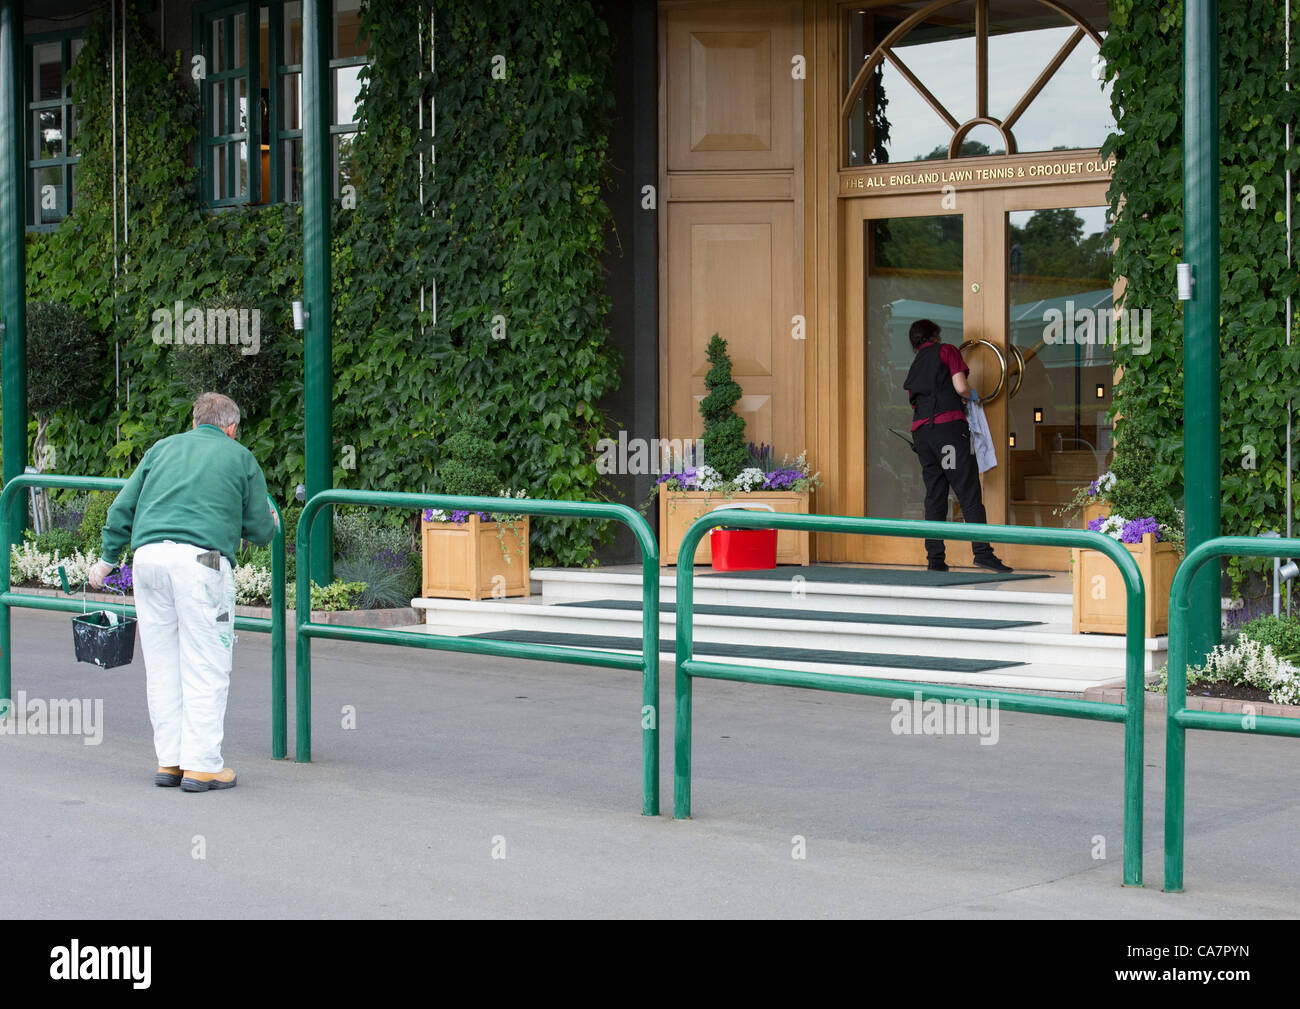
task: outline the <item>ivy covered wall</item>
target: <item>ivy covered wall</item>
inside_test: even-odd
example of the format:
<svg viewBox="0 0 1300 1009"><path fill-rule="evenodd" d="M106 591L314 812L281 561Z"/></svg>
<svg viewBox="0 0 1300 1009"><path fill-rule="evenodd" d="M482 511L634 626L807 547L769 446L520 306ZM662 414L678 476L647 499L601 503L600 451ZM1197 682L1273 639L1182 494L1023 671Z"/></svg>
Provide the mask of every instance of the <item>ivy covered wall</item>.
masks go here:
<svg viewBox="0 0 1300 1009"><path fill-rule="evenodd" d="M1283 5L1243 0L1219 0L1221 306L1222 528L1226 535L1285 528L1286 426L1288 398L1300 405L1300 317L1293 325L1293 347L1285 347L1285 300L1300 295L1298 270L1287 264L1284 166L1300 170L1300 155L1294 135L1300 91L1285 92ZM1126 306L1151 309L1153 338L1149 355L1135 355L1131 346L1116 347L1115 358L1124 375L1115 390L1117 453L1151 454L1160 480L1182 496L1182 309L1175 295L1175 265L1183 258L1182 5L1153 0L1110 0L1110 30L1102 48L1119 132L1102 149L1118 158L1109 200L1117 215L1114 272L1127 279ZM1300 4L1294 8L1292 43L1300 36ZM1293 123L1293 147L1286 151L1283 125ZM1294 53L1290 85L1300 84ZM1293 227L1300 225L1300 204L1293 205Z"/></svg>
<svg viewBox="0 0 1300 1009"><path fill-rule="evenodd" d="M355 207L336 204L333 216L335 484L385 490L438 489L439 455L459 407L472 403L492 422L504 484L537 496L572 499L606 496L593 462L606 424L597 402L617 384L618 355L608 334L601 259L611 232L602 190L607 173L610 49L605 27L586 1L438 1L436 70L423 65L416 26L428 23L431 3L373 0L363 18L372 60L363 84L360 133L354 146ZM103 381L95 400L54 418L47 433L60 472L126 475L154 440L188 427L190 398L169 360L174 348L154 342L154 312L180 301L187 307L219 302L261 307L264 365L274 370L269 394L246 410L240 437L263 463L272 493L285 502L303 477L302 346L291 320L291 303L301 290L301 213L296 204L205 211L198 205L192 147L199 115L187 54L161 57L148 28L133 18L127 27L130 233L114 278L111 131L107 28L101 21L87 29L85 49L70 73L82 120L75 211L55 232L28 235L28 299L68 302L84 312L102 341ZM603 530L539 520L532 539L536 562L587 563ZM436 168L427 155L434 138L417 126L418 101L436 96Z"/></svg>

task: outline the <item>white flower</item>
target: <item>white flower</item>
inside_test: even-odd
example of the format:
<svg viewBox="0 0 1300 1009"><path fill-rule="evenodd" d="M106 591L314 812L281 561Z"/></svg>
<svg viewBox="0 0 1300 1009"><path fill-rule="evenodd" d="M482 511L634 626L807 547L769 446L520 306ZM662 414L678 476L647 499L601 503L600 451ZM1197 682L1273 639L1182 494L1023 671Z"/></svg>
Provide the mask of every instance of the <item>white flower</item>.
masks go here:
<svg viewBox="0 0 1300 1009"><path fill-rule="evenodd" d="M1099 530L1100 532L1113 538L1119 540L1127 520L1117 514L1113 514L1104 520Z"/></svg>
<svg viewBox="0 0 1300 1009"><path fill-rule="evenodd" d="M1104 494L1110 491L1115 484L1117 479L1113 472L1108 471L1099 477L1096 482L1098 494Z"/></svg>
<svg viewBox="0 0 1300 1009"><path fill-rule="evenodd" d="M233 572L237 605L248 605L263 599L270 600L273 583L271 571L266 568L250 564L237 566Z"/></svg>
<svg viewBox="0 0 1300 1009"><path fill-rule="evenodd" d="M738 491L749 492L761 488L765 479L765 475L762 469L755 467L748 467L735 477L734 482Z"/></svg>
<svg viewBox="0 0 1300 1009"><path fill-rule="evenodd" d="M699 490L709 491L718 489L724 482L718 472L712 466L702 465L696 469L696 483Z"/></svg>
<svg viewBox="0 0 1300 1009"><path fill-rule="evenodd" d="M1300 668L1286 662L1281 662L1270 686L1270 699L1272 703L1293 705L1300 704Z"/></svg>
<svg viewBox="0 0 1300 1009"><path fill-rule="evenodd" d="M11 577L18 582L41 580L43 572L48 568L53 558L51 554L37 550L34 543L25 542L18 546L11 547Z"/></svg>

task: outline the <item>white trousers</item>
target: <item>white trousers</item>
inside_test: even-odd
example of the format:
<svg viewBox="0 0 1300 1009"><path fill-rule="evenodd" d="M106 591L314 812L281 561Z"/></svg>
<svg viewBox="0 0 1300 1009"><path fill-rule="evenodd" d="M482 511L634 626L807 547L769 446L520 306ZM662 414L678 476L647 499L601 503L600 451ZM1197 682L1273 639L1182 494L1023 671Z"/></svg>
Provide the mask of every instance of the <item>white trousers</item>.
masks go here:
<svg viewBox="0 0 1300 1009"><path fill-rule="evenodd" d="M133 582L139 632L146 669L148 704L159 766L179 766L186 771L216 772L225 768L221 751L231 668L234 633L235 588L231 567L225 556L219 557L220 571L200 563L197 558L206 548L167 541L142 546L134 553Z"/></svg>

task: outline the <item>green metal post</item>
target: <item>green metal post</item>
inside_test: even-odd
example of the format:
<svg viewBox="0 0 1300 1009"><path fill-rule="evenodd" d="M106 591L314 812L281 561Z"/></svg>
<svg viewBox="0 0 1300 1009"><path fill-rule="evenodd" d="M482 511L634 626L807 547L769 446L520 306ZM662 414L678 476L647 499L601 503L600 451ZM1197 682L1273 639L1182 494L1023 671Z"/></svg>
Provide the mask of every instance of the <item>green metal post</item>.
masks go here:
<svg viewBox="0 0 1300 1009"><path fill-rule="evenodd" d="M2 402L3 481L24 473L28 455L27 424L26 330L24 161L23 36L21 0L0 0L0 135L7 139L0 157L0 327L0 355ZM20 541L26 521L26 502L20 497L13 498L6 547ZM3 634L3 646L7 658L8 642L7 628ZM8 697L7 684L1 684L0 697Z"/></svg>
<svg viewBox="0 0 1300 1009"><path fill-rule="evenodd" d="M308 498L332 487L333 471L332 400L331 210L333 198L331 123L331 85L329 63L331 52L331 5L329 0L305 0L302 7L303 21L302 141L303 155L302 205L303 209L303 256L305 325L304 336L305 490ZM315 532L316 550L311 561L310 579L323 586L332 582L333 546L331 509L322 510Z"/></svg>
<svg viewBox="0 0 1300 1009"><path fill-rule="evenodd" d="M501 498L332 489L307 500L297 526L297 591L295 628L297 709L296 761L311 761L311 638L413 647L519 659L560 662L642 672L641 704L637 713L641 729L643 816L659 815L659 586L658 543L644 516L620 504L532 499L510 500L507 508ZM385 629L311 623L307 571L310 566L316 515L322 509L337 505L398 508L412 511L425 508L491 512L511 511L528 515L615 520L629 527L642 551L642 641L639 655L604 650Z"/></svg>
<svg viewBox="0 0 1300 1009"><path fill-rule="evenodd" d="M296 709L295 758L297 762L309 762L311 758L311 641L301 630L310 620L310 599L311 577L308 569L311 561L311 535L313 524L313 499L309 497L298 522L296 533L296 588L295 609Z"/></svg>
<svg viewBox="0 0 1300 1009"><path fill-rule="evenodd" d="M1186 672L1188 649L1188 602L1185 594L1179 593L1177 598L1171 598L1168 646L1168 664L1166 710L1166 768L1164 846L1165 869L1164 888L1166 892L1181 892L1183 888L1183 861L1186 733L1176 716L1186 705Z"/></svg>
<svg viewBox="0 0 1300 1009"><path fill-rule="evenodd" d="M691 817L692 679L697 677L908 699L919 694L922 699L996 701L1000 709L1125 723L1124 772L1124 886L1142 886L1144 747L1144 633L1145 591L1136 562L1128 551L1112 538L1084 530L895 520L826 515L770 514L739 510L702 516L689 527L679 549L676 586L676 674L677 716L675 730L674 819ZM769 528L921 538L942 538L1062 547L1087 547L1103 553L1115 563L1126 593L1126 697L1123 705L984 689L936 686L901 680L889 680L695 660L693 656L693 567L696 550L706 531L723 523L738 528Z"/></svg>
<svg viewBox="0 0 1300 1009"><path fill-rule="evenodd" d="M1185 749L1187 729L1196 729L1300 738L1300 720L1288 717L1186 710L1186 673L1191 652L1188 641L1195 622L1189 600L1202 568L1217 573L1222 556L1266 557L1300 557L1300 539L1264 537L1218 537L1191 549L1176 569L1170 592L1169 652L1166 727L1165 866L1165 891L1181 893L1183 886L1185 802Z"/></svg>
<svg viewBox="0 0 1300 1009"><path fill-rule="evenodd" d="M1184 302L1184 474L1187 552L1220 535L1220 322L1218 148L1218 79L1217 0L1186 0L1184 7L1185 28L1184 81L1184 258L1191 267L1194 284L1190 301ZM1207 568L1194 580L1189 600L1189 654L1198 664L1220 640L1220 574L1218 568Z"/></svg>
<svg viewBox="0 0 1300 1009"><path fill-rule="evenodd" d="M649 542L641 542L643 557L642 702L641 711L643 790L642 815L656 817L659 813L659 740L658 725L660 717L659 702L659 583L660 575L657 542L649 535ZM633 527L633 532L639 536L639 530Z"/></svg>
<svg viewBox="0 0 1300 1009"><path fill-rule="evenodd" d="M285 611L285 545L286 533L281 512L274 500L270 499L271 506L276 516L276 530L272 546L271 631L273 759L284 759L287 754L287 687Z"/></svg>

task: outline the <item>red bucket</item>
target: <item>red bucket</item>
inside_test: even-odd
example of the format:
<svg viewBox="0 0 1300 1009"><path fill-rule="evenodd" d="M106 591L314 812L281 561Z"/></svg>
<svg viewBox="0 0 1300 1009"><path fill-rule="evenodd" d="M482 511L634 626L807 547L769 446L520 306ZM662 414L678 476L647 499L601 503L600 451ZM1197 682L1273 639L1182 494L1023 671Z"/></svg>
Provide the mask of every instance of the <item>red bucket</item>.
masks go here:
<svg viewBox="0 0 1300 1009"><path fill-rule="evenodd" d="M730 571L774 569L776 565L777 529L737 529L715 528L710 531L711 565L714 571ZM718 510L725 510L729 507L756 508L761 507L772 510L771 506L724 506Z"/></svg>

